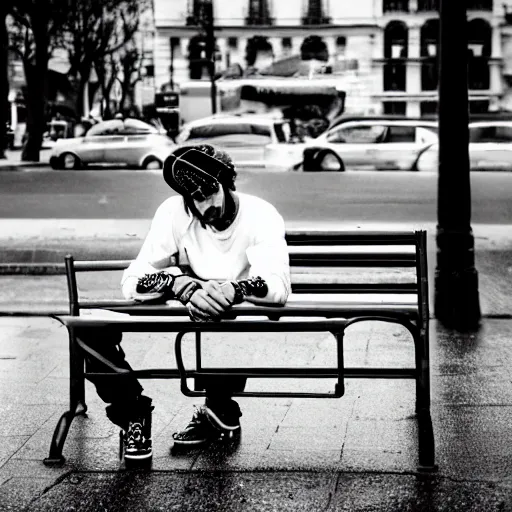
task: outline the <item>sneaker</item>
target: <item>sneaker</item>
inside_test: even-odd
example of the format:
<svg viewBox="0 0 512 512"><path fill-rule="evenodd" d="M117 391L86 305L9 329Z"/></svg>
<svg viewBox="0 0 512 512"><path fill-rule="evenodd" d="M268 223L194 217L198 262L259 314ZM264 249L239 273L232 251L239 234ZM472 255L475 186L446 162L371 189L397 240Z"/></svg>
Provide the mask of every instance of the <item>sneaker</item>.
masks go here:
<svg viewBox="0 0 512 512"><path fill-rule="evenodd" d="M195 408L193 416L188 425L182 430L172 435L175 445L185 445L189 446L198 445L206 442L218 435L218 434L212 425L205 410L205 406L198 407L194 406Z"/></svg>
<svg viewBox="0 0 512 512"><path fill-rule="evenodd" d="M149 397L140 396L137 400L128 406L124 406L124 413L127 418L121 425L122 456L124 455L125 462L150 460L152 456L152 412L154 408Z"/></svg>
<svg viewBox="0 0 512 512"><path fill-rule="evenodd" d="M140 461L148 459L152 457L152 447L151 430L149 427L149 438L148 435L148 426L144 420L142 421L130 421L127 431L123 433L124 456L125 460L134 461Z"/></svg>
<svg viewBox="0 0 512 512"><path fill-rule="evenodd" d="M215 412L210 406L203 405L204 413L207 417L211 425L222 434L228 434L236 431L241 428L240 421L240 415L239 411L233 410L226 412L217 410Z"/></svg>
<svg viewBox="0 0 512 512"><path fill-rule="evenodd" d="M140 300L148 300L157 299L163 296L171 290L174 282L174 276L168 273L162 271L162 272L147 274L138 280L135 299Z"/></svg>

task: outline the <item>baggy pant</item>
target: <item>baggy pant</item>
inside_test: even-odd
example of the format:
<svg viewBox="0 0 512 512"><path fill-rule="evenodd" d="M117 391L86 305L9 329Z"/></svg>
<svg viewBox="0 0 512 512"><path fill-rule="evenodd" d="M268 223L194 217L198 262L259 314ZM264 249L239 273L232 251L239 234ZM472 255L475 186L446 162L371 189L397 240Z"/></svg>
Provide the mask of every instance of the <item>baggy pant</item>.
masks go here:
<svg viewBox="0 0 512 512"><path fill-rule="evenodd" d="M133 403L137 402L143 391L143 387L135 377L127 376L125 377L87 377L95 386L99 397L107 404L112 404L107 410L107 414L112 421L117 424L124 423L124 418L121 422L116 420L119 411L129 410ZM120 345L122 340L122 332L112 327L99 327L76 330L76 335L80 340L116 366L123 369L132 370ZM232 393L244 391L247 378L227 376L228 377L212 377L202 378L196 382L196 388L206 390L207 403L218 408L229 407L233 404L239 407L231 399ZM113 370L97 359L85 352L86 372L115 373Z"/></svg>

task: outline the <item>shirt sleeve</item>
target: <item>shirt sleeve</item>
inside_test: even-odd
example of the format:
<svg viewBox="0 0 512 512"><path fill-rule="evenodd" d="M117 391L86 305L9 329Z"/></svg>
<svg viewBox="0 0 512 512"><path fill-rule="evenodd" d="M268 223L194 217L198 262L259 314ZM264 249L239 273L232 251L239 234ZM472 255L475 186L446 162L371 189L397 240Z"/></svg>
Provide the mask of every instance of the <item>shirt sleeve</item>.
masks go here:
<svg viewBox="0 0 512 512"><path fill-rule="evenodd" d="M152 273L160 271L164 269L168 272L176 275L182 273L177 265L178 263L178 248L173 231L173 210L168 203L164 202L157 210L151 224L150 229L136 258L123 273L121 284L123 294L126 299L132 299L139 278L148 273Z"/></svg>
<svg viewBox="0 0 512 512"><path fill-rule="evenodd" d="M273 206L269 205L269 210L266 215L259 215L255 228L254 244L247 249L247 255L250 266L249 277L259 276L267 282L268 292L266 298L258 299L252 297L248 298L251 302L281 304L286 302L291 291L291 285L288 249L285 237L285 226L283 218Z"/></svg>

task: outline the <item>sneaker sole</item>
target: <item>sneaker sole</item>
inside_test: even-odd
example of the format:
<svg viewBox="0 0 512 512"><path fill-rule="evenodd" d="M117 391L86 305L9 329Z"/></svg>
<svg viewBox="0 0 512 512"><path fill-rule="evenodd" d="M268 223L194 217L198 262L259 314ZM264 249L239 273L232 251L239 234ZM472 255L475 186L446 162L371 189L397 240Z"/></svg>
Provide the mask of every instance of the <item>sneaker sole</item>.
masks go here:
<svg viewBox="0 0 512 512"><path fill-rule="evenodd" d="M205 406L204 409L209 419L211 424L218 429L222 431L226 431L231 432L235 431L241 428L240 424L234 426L232 425L228 425L224 423L220 419L212 410Z"/></svg>
<svg viewBox="0 0 512 512"><path fill-rule="evenodd" d="M148 459L152 457L152 451L151 453L140 455L136 455L124 454L124 458L128 460L143 460Z"/></svg>
<svg viewBox="0 0 512 512"><path fill-rule="evenodd" d="M192 441L184 440L178 440L173 438L174 444L181 445L192 446L196 445L203 444L210 440L210 438L206 439L198 440L190 440Z"/></svg>

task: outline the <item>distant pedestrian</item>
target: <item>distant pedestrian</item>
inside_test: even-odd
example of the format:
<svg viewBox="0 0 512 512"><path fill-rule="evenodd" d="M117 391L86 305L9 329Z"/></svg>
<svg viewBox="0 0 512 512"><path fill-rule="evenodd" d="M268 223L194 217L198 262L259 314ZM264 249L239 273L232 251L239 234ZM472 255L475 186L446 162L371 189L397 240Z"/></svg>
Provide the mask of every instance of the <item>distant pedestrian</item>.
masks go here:
<svg viewBox="0 0 512 512"><path fill-rule="evenodd" d="M180 195L166 199L157 210L149 232L138 255L123 275L122 290L126 298L139 300L176 299L186 306L191 319L198 321L218 320L224 311L245 300L257 303L285 304L290 292L289 260L283 219L274 206L262 199L235 191L236 170L230 156L207 145L177 148L165 161L163 173L166 183ZM101 398L107 403L107 416L122 429L126 460L148 459L152 456L151 423L152 399L142 394L142 386L135 378L107 379L99 377L92 379ZM224 435L240 432L241 410L231 394L244 390L247 379L238 377L216 377L196 382L196 387L207 390L205 404L197 408L189 424L182 430L172 435L176 446L194 446ZM79 337L118 367L131 369L120 346L121 334L113 331L91 334L84 330ZM108 367L91 358L87 358L88 371L111 372Z"/></svg>

